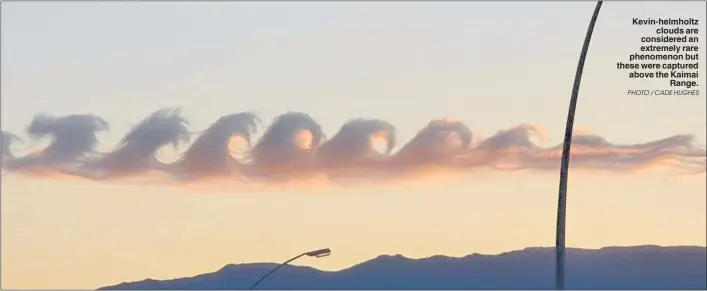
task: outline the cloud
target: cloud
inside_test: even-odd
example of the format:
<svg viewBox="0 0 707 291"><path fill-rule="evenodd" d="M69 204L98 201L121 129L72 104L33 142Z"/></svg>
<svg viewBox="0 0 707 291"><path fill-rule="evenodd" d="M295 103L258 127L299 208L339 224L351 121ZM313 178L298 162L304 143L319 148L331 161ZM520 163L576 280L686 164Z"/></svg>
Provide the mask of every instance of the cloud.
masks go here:
<svg viewBox="0 0 707 291"><path fill-rule="evenodd" d="M316 150L326 139L322 126L308 114L299 112L288 112L277 117L258 142L250 151L248 156L252 166L248 167L247 174L261 179L277 179L289 176L299 176L304 173L312 170L315 165Z"/></svg>
<svg viewBox="0 0 707 291"><path fill-rule="evenodd" d="M176 163L166 166L171 172L192 177L199 177L213 175L227 175L241 170L243 163L232 156L229 147L229 142L234 138L240 138L250 147L252 144L253 135L257 132L261 121L256 114L249 112L244 112L223 116L205 130L201 134L191 146L184 152Z"/></svg>
<svg viewBox="0 0 707 291"><path fill-rule="evenodd" d="M358 118L351 120L344 124L336 134L317 149L316 153L317 165L321 170L329 172L332 175L348 174L356 175L352 172L373 171L375 167L385 166L388 155L392 153L396 145L396 128L391 124L383 120ZM382 141L385 145L384 149L380 152L375 149L375 141Z"/></svg>
<svg viewBox="0 0 707 291"><path fill-rule="evenodd" d="M473 139L473 135L470 129L461 122L448 119L431 120L423 129L422 129L393 156L393 164L399 167L412 167L431 163L440 164L445 164L462 153L470 146Z"/></svg>
<svg viewBox="0 0 707 291"><path fill-rule="evenodd" d="M166 108L154 112L142 121L123 137L115 150L83 164L79 169L81 174L94 179L102 179L139 173L153 169L154 165L158 163L156 156L157 151L162 147L171 144L176 148L190 140L191 134L188 128L188 122L181 114L181 108Z"/></svg>
<svg viewBox="0 0 707 291"><path fill-rule="evenodd" d="M0 131L0 157L2 157L2 160L15 158L12 148L13 144L17 141L21 141L21 139L16 135L9 132L4 131Z"/></svg>
<svg viewBox="0 0 707 291"><path fill-rule="evenodd" d="M97 132L108 130L108 123L100 117L88 114L80 114L57 117L41 114L37 114L27 128L27 135L34 141L49 137L50 141L48 146L40 151L31 153L18 158L6 159L2 166L7 170L21 170L35 172L59 172L72 171L82 162L93 157L96 153L95 148L98 142L96 135Z"/></svg>
<svg viewBox="0 0 707 291"><path fill-rule="evenodd" d="M487 138L479 138L462 122L449 119L432 120L409 141L400 145L393 125L382 119L355 118L348 121L328 140L322 126L308 114L300 112L287 112L277 117L254 143L262 122L255 113L247 112L236 113L220 117L206 129L171 163L160 162L156 157L157 150L168 145L179 147L186 146L192 135L188 128L189 124L178 108L169 108L156 111L131 130L110 153L99 154L94 151L97 142L96 133L109 128L106 121L94 115L72 115L61 117L37 115L28 127L27 134L33 140L46 137L51 139L49 146L34 153L19 157L14 156L11 147L20 137L7 132L2 133L3 170L26 173L28 169L55 172L98 180L109 180L132 175L144 175L148 172L161 172L165 183L214 180L239 187L253 189L268 185L289 185L296 188L303 186L366 183L396 183L429 177L484 171L555 171L560 167L561 145L543 147L546 135L540 127L528 123L501 130ZM658 140L626 145L617 144L585 130L574 134L570 166L575 169L628 172L654 167L672 168L684 173L705 173L707 150L690 135L677 135ZM228 147L236 139L247 147L244 157L235 157Z"/></svg>
<svg viewBox="0 0 707 291"><path fill-rule="evenodd" d="M660 165L681 168L687 171L699 171L700 168L704 168L706 152L705 147L699 144L692 135L678 135L654 141L639 144L627 145L615 144L600 136L588 134L581 134L573 137L570 162L573 167L589 168L593 169L627 171L638 170ZM559 168L562 149L562 144L546 149L536 149L532 155L525 156L523 161L517 168L534 169L538 170L543 169L555 170Z"/></svg>

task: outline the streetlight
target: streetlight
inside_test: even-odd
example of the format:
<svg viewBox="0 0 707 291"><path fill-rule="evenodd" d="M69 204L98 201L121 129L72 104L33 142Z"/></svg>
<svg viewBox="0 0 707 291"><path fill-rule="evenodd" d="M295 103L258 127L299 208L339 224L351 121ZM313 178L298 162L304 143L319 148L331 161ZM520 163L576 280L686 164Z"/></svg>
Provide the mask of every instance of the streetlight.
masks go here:
<svg viewBox="0 0 707 291"><path fill-rule="evenodd" d="M570 152L574 122L574 118L583 69L591 38L598 16L603 1L598 1L591 19L586 35L580 56L573 86L567 119L562 151L560 175L558 201L556 229L556 243L555 247L556 255L556 276L555 280L556 286L556 290L565 290L564 268L565 258L565 243L566 209L567 184Z"/></svg>
<svg viewBox="0 0 707 291"><path fill-rule="evenodd" d="M328 256L331 254L331 250L328 248L323 248L325 249L320 249L304 253L296 256L282 263L274 268L264 275L249 288L252 290L260 283L266 278L272 274L280 268L297 259L304 256L307 256L315 258L319 258Z"/></svg>

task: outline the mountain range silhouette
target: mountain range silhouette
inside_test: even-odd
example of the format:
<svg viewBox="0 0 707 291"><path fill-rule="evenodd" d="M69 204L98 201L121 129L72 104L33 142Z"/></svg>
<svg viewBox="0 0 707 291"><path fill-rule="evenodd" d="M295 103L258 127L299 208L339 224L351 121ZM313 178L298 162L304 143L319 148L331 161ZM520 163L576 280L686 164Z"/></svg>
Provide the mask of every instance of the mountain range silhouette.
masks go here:
<svg viewBox="0 0 707 291"><path fill-rule="evenodd" d="M341 271L323 271L309 267L285 266L256 287L261 290L284 289L294 290L313 289L383 290L462 289L554 289L554 248L536 247L494 255L474 254L459 258L443 256L436 256L420 259L412 259L399 255L383 255ZM628 247L606 247L598 250L569 248L566 254L566 284L568 289L639 289L643 290L678 289L707 289L707 253L705 247L684 246L676 247L646 246ZM162 281L150 279L104 287L98 290L191 290L195 289L208 290L247 289L261 276L278 265L273 263L252 263L248 264L229 264L215 272L184 278Z"/></svg>

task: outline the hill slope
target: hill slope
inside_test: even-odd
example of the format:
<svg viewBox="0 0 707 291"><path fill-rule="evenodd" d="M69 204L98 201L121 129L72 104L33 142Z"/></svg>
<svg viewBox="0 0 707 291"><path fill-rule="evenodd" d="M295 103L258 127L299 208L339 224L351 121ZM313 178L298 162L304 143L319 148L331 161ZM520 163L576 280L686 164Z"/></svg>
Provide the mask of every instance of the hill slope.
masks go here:
<svg viewBox="0 0 707 291"><path fill-rule="evenodd" d="M475 254L460 258L438 256L422 259L409 259L402 256L382 256L341 271L327 272L307 267L285 266L259 285L258 289L442 289L554 289L554 248L528 248L523 250L494 255L483 255ZM609 247L598 250L567 249L566 276L567 288L575 289L707 289L707 253L705 247L677 247L638 246L634 247ZM277 264L251 264L228 265L218 271L188 278L160 281L150 279L138 282L126 283L100 288L130 290L143 289L177 289L181 290L198 289L248 289L253 282Z"/></svg>

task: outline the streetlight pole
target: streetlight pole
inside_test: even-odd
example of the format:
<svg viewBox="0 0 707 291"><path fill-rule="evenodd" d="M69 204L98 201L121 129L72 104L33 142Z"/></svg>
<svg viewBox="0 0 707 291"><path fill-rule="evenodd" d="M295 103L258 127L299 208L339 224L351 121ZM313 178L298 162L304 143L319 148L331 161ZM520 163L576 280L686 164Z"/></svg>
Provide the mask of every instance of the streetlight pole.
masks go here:
<svg viewBox="0 0 707 291"><path fill-rule="evenodd" d="M317 258L325 257L331 254L331 250L328 248L324 248L326 249L321 249L303 253L292 258L282 263L274 268L264 275L249 288L252 290L257 286L265 279L282 267L295 260L301 257L306 256Z"/></svg>
<svg viewBox="0 0 707 291"><path fill-rule="evenodd" d="M556 255L556 275L555 280L556 286L556 290L565 290L565 244L566 210L567 185L571 143L572 139L575 112L584 65L593 32L598 16L603 1L598 1L591 19L586 35L580 56L573 86L567 118L566 127L562 151L559 188L556 229L556 243L555 247Z"/></svg>

